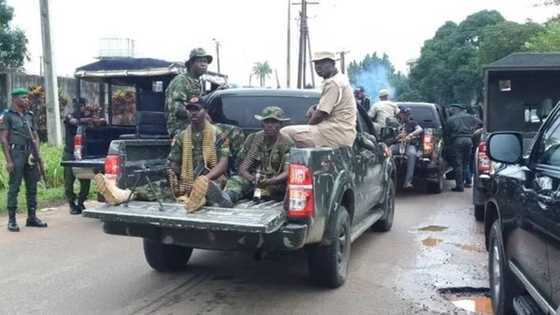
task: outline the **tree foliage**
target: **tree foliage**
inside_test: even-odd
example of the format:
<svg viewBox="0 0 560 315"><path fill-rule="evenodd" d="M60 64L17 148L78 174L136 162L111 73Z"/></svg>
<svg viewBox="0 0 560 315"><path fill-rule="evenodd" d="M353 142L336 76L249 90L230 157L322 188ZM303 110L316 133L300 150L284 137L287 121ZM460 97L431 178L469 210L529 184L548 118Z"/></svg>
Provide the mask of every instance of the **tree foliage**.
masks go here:
<svg viewBox="0 0 560 315"><path fill-rule="evenodd" d="M256 76L259 80L259 83L261 87L265 87L266 79L271 76L272 70L272 69L267 61L263 62L256 62L253 67L252 70L252 74Z"/></svg>
<svg viewBox="0 0 560 315"><path fill-rule="evenodd" d="M377 98L378 92L381 89L388 89L394 97L398 97L401 94L406 83L406 77L400 73L396 71L387 54L383 54L380 58L376 52L372 54L367 54L360 62L352 61L348 67L348 76L351 83L354 88L363 87L367 94L372 98Z"/></svg>
<svg viewBox="0 0 560 315"><path fill-rule="evenodd" d="M14 12L13 8L7 5L6 0L0 0L0 69L15 68L19 68L23 66L25 60L28 58L27 53L27 38L22 30L15 28L15 29L10 26L10 22L12 21Z"/></svg>
<svg viewBox="0 0 560 315"><path fill-rule="evenodd" d="M529 41L526 46L529 51L538 52L560 52L560 21L553 21L546 24L545 29L537 34L532 38Z"/></svg>

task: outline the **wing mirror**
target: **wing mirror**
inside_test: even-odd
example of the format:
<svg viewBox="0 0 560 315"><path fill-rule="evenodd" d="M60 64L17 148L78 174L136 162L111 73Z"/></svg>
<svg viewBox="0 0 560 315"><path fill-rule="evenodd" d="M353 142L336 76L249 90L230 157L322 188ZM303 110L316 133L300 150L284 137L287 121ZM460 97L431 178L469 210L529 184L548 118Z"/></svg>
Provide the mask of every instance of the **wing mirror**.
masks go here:
<svg viewBox="0 0 560 315"><path fill-rule="evenodd" d="M494 161L509 164L514 164L522 162L523 148L523 139L521 133L511 132L497 132L491 134L487 142L487 148L489 157Z"/></svg>

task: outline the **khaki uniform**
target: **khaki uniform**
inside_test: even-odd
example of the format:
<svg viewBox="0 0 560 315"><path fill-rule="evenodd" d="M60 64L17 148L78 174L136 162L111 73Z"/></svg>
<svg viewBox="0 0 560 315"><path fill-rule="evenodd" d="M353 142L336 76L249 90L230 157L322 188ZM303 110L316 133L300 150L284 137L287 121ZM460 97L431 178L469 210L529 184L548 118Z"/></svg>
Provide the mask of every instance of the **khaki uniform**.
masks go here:
<svg viewBox="0 0 560 315"><path fill-rule="evenodd" d="M396 120L399 112L399 108L397 104L393 102L389 101L381 101L376 103L375 103L368 113L373 120L375 126L377 130L386 126L387 117L388 118Z"/></svg>
<svg viewBox="0 0 560 315"><path fill-rule="evenodd" d="M341 145L352 146L354 142L357 132L356 127L357 112L355 99L350 85L348 79L344 75L337 73L336 75L324 81L321 97L316 109L329 114L327 119L316 125L299 125L289 126L282 129L281 133L299 143L305 144L308 147L337 147Z"/></svg>

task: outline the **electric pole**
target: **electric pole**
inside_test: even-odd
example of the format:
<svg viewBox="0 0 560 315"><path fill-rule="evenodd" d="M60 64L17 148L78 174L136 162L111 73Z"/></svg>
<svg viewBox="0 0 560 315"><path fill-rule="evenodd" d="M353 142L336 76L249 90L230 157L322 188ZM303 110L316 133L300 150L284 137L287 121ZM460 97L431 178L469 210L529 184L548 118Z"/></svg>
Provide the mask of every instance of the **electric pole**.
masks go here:
<svg viewBox="0 0 560 315"><path fill-rule="evenodd" d="M344 75L346 72L346 68L345 55L350 52L348 51L341 51L337 53L340 55L340 65L341 71Z"/></svg>
<svg viewBox="0 0 560 315"><path fill-rule="evenodd" d="M220 62L220 45L221 45L219 41L215 39L212 40L215 42L216 55L217 71L219 73L221 73Z"/></svg>
<svg viewBox="0 0 560 315"><path fill-rule="evenodd" d="M291 40L291 0L288 0L288 8L287 29L287 58L286 79L286 88L290 88L291 71L290 68L290 58L291 56L290 52Z"/></svg>
<svg viewBox="0 0 560 315"><path fill-rule="evenodd" d="M300 3L294 3L294 5L301 5L302 7L300 14L300 32L299 43L298 66L298 81L297 88L304 88L306 84L306 70L307 56L308 40L309 34L307 20L307 5L320 4L317 2L312 2L305 0ZM311 57L309 61L311 65ZM308 52L311 54L311 51Z"/></svg>
<svg viewBox="0 0 560 315"><path fill-rule="evenodd" d="M40 0L40 10L42 37L43 59L43 66L45 74L44 81L46 96L46 106L48 139L49 144L60 146L62 143L62 139L60 113L58 95L58 86L56 73L54 63L54 59L52 49L52 43L50 23L50 15L49 0Z"/></svg>

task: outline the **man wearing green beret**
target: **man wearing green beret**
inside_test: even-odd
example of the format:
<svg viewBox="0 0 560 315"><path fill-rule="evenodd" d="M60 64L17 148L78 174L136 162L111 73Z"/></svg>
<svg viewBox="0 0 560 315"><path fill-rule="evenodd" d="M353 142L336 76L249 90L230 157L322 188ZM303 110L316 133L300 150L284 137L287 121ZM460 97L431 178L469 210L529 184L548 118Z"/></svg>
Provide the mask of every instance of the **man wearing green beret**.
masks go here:
<svg viewBox="0 0 560 315"><path fill-rule="evenodd" d="M167 122L167 128L171 137L175 136L178 132L186 128L190 121L189 115L184 105L193 97L201 96L203 93L203 88L201 80L201 76L207 72L208 65L212 62L213 58L202 48L195 48L190 53L189 58L185 63L187 69L187 73L183 73L176 76L170 83L166 90L165 111Z"/></svg>
<svg viewBox="0 0 560 315"><path fill-rule="evenodd" d="M263 130L248 136L244 145L243 159L239 169L239 175L234 176L227 180L225 189L222 193L216 185L209 185L208 196L209 201L224 207L232 207L235 202L243 198L254 196L258 199L271 199L279 201L283 199L286 191L286 183L288 175L287 167L289 150L294 146L294 142L279 131L290 119L286 117L282 109L275 106L270 106L263 109L260 115L255 115L255 119L261 122Z"/></svg>
<svg viewBox="0 0 560 315"><path fill-rule="evenodd" d="M456 186L451 191L460 192L464 191L465 181L465 169L470 163L472 148L473 144L472 139L474 132L483 122L466 112L466 106L461 104L451 104L449 111L452 116L448 119L445 128L445 142L448 147L449 157L449 161L454 170Z"/></svg>
<svg viewBox="0 0 560 315"><path fill-rule="evenodd" d="M4 111L0 116L0 139L6 161L6 167L9 174L9 186L7 200L7 206L9 217L8 230L12 232L18 232L19 228L16 221L17 199L22 180L25 181L28 216L25 226L34 227L47 227L47 224L36 217L37 199L37 183L40 178L39 170L31 154L31 149L32 141L38 140L37 129L32 112L28 110L29 103L27 98L28 94L28 89L18 88L11 93L12 97L12 107Z"/></svg>

